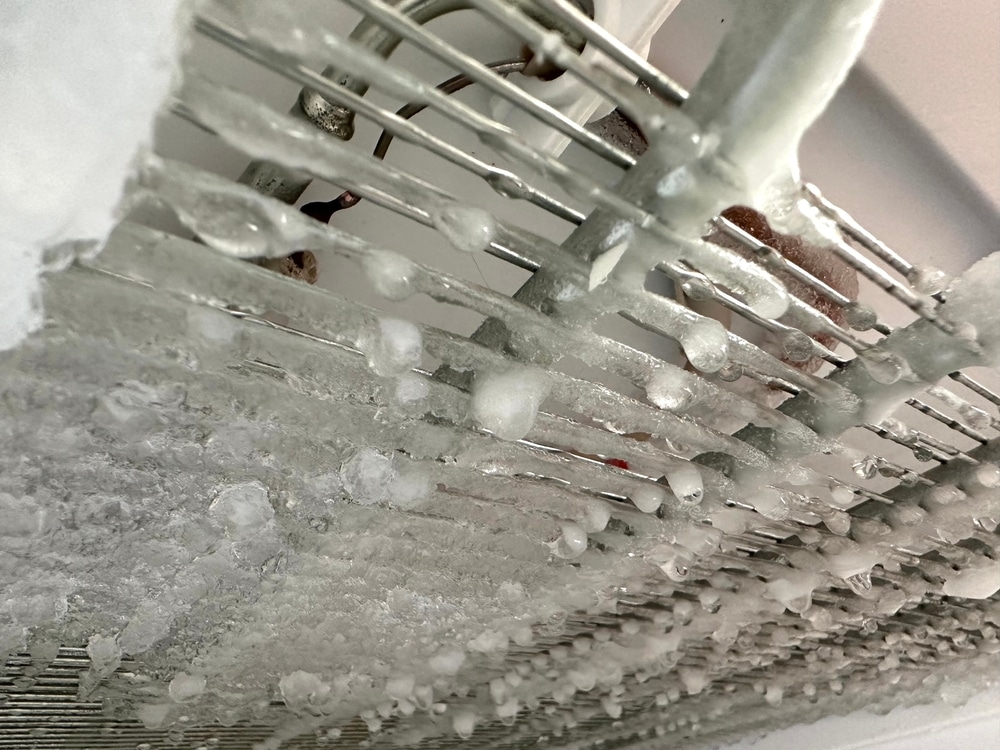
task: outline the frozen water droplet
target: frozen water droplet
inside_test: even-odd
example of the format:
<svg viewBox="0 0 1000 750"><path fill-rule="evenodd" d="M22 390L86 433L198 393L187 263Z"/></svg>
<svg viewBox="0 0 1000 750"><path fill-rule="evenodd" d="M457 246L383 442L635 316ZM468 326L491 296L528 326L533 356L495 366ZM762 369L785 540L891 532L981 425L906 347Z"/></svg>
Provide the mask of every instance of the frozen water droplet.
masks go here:
<svg viewBox="0 0 1000 750"><path fill-rule="evenodd" d="M871 571L867 570L850 576L845 579L853 592L858 595L863 596L872 590Z"/></svg>
<svg viewBox="0 0 1000 750"><path fill-rule="evenodd" d="M899 381L907 369L906 363L897 355L886 352L869 350L859 354L859 358L866 371L873 380L884 385L891 385Z"/></svg>
<svg viewBox="0 0 1000 750"><path fill-rule="evenodd" d="M784 521L789 517L791 509L787 499L781 491L769 487L761 490L755 495L752 501L755 510L766 518L777 521Z"/></svg>
<svg viewBox="0 0 1000 750"><path fill-rule="evenodd" d="M933 453L927 448L920 446L915 446L912 450L914 457L921 462L927 462L934 459Z"/></svg>
<svg viewBox="0 0 1000 750"><path fill-rule="evenodd" d="M419 365L422 354L422 337L419 329L412 322L396 319L381 319L378 324L378 330L367 336L359 343L367 356L369 366L380 376L389 376L403 374Z"/></svg>
<svg viewBox="0 0 1000 750"><path fill-rule="evenodd" d="M378 250L365 255L362 260L363 270L377 293L390 300L399 301L406 299L416 291L416 283L419 273L419 268L405 256L391 251Z"/></svg>
<svg viewBox="0 0 1000 750"><path fill-rule="evenodd" d="M725 382L736 382L743 376L744 370L741 365L734 363L728 363L717 371L717 375L719 379Z"/></svg>
<svg viewBox="0 0 1000 750"><path fill-rule="evenodd" d="M986 560L978 563L974 566L965 568L948 577L945 582L943 588L944 593L948 596L976 599L987 599L1000 590L1000 561Z"/></svg>
<svg viewBox="0 0 1000 750"><path fill-rule="evenodd" d="M90 667L97 676L106 676L115 671L121 663L122 651L115 638L96 634L89 639L86 649L91 662Z"/></svg>
<svg viewBox="0 0 1000 750"><path fill-rule="evenodd" d="M407 699L412 695L415 687L415 679L413 675L409 674L396 674L389 677L386 683L386 694L390 697L396 700Z"/></svg>
<svg viewBox="0 0 1000 750"><path fill-rule="evenodd" d="M554 551L560 557L571 559L577 557L587 550L588 543L587 534L582 528L575 523L571 522L564 522L560 524L561 534Z"/></svg>
<svg viewBox="0 0 1000 750"><path fill-rule="evenodd" d="M299 670L280 678L278 687L286 706L295 713L301 713L313 707L317 708L326 704L331 700L331 687L322 680L318 675Z"/></svg>
<svg viewBox="0 0 1000 750"><path fill-rule="evenodd" d="M477 377L473 388L472 411L473 418L483 427L505 440L517 440L526 436L533 426L540 406L547 394L549 386L548 381L542 373L524 368L511 370L500 374L490 373Z"/></svg>
<svg viewBox="0 0 1000 750"><path fill-rule="evenodd" d="M169 684L168 691L171 699L176 702L180 703L188 701L199 696L204 692L206 684L206 679L204 675L194 675L184 672L180 672L173 678Z"/></svg>
<svg viewBox="0 0 1000 750"><path fill-rule="evenodd" d="M224 524L227 535L235 539L243 539L253 536L274 517L274 511L268 499L268 489L258 482L249 482L222 489L209 507L209 513Z"/></svg>
<svg viewBox="0 0 1000 750"><path fill-rule="evenodd" d="M843 536L849 532L851 527L851 519L850 515L840 510L832 509L823 515L823 522L832 533Z"/></svg>
<svg viewBox="0 0 1000 750"><path fill-rule="evenodd" d="M678 582L683 582L689 577L690 573L689 561L679 555L663 563L659 566L662 571L671 581Z"/></svg>
<svg viewBox="0 0 1000 750"><path fill-rule="evenodd" d="M813 341L810 337L798 330L785 332L781 339L781 344L786 356L788 360L795 362L803 362L809 360L813 355Z"/></svg>
<svg viewBox="0 0 1000 750"><path fill-rule="evenodd" d="M958 407L958 412L963 421L970 427L977 430L984 430L990 428L992 424L992 419L989 413L984 410L969 404L963 404Z"/></svg>
<svg viewBox="0 0 1000 750"><path fill-rule="evenodd" d="M884 430L892 437L902 442L907 442L913 440L914 436L911 430L900 420L891 417L883 420L879 426Z"/></svg>
<svg viewBox="0 0 1000 750"><path fill-rule="evenodd" d="M362 448L341 466L340 474L345 490L354 501L362 505L371 505L386 501L389 495L390 486L394 478L396 471L393 459L372 448Z"/></svg>
<svg viewBox="0 0 1000 750"><path fill-rule="evenodd" d="M879 465L879 461L878 457L870 455L855 463L852 467L856 475L860 478L869 480L874 478L878 472Z"/></svg>
<svg viewBox="0 0 1000 750"><path fill-rule="evenodd" d="M648 400L661 409L678 412L682 412L691 406L696 400L697 388L697 380L678 368L665 368L654 372L646 384L646 391Z"/></svg>
<svg viewBox="0 0 1000 750"><path fill-rule="evenodd" d="M830 489L831 497L835 503L843 507L849 506L853 504L855 499L855 493L851 488L840 484L831 484Z"/></svg>
<svg viewBox="0 0 1000 750"><path fill-rule="evenodd" d="M728 334L725 328L717 321L709 318L703 318L688 326L680 337L680 342L685 354L692 366L702 372L712 373L717 371L726 363L729 352Z"/></svg>
<svg viewBox="0 0 1000 750"><path fill-rule="evenodd" d="M415 373L405 373L399 379L396 386L395 396L397 401L401 403L410 403L421 400L427 397L430 389L427 380L422 376Z"/></svg>
<svg viewBox="0 0 1000 750"><path fill-rule="evenodd" d="M455 732L461 739L468 739L472 737L475 727L477 718L474 712L464 710L456 713L453 717L452 725Z"/></svg>
<svg viewBox="0 0 1000 750"><path fill-rule="evenodd" d="M485 250L495 238L496 226L493 216L485 210L469 206L451 205L433 214L433 223L436 229L443 234L456 249L470 253Z"/></svg>
<svg viewBox="0 0 1000 750"><path fill-rule="evenodd" d="M682 283L681 288L686 297L693 301L704 301L713 299L715 295L713 287L707 280L696 277L688 279Z"/></svg>
<svg viewBox="0 0 1000 750"><path fill-rule="evenodd" d="M645 513L653 513L662 505L666 498L666 494L664 490L657 486L653 485L642 485L631 492L630 498L633 504L636 508Z"/></svg>
<svg viewBox="0 0 1000 750"><path fill-rule="evenodd" d="M686 505L697 505L701 503L704 495L703 483L701 472L692 464L684 464L669 470L665 476L672 492L679 502Z"/></svg>
<svg viewBox="0 0 1000 750"><path fill-rule="evenodd" d="M913 286L922 293L931 296L938 294L946 290L951 281L950 277L943 271L934 267L928 266L921 269L917 270L912 279Z"/></svg>
<svg viewBox="0 0 1000 750"><path fill-rule="evenodd" d="M848 324L852 329L860 331L866 331L871 329L877 324L877 315L874 310L865 305L857 303L851 303L843 308L844 315Z"/></svg>
<svg viewBox="0 0 1000 750"><path fill-rule="evenodd" d="M798 614L804 613L811 607L812 599L812 593L822 580L819 575L805 571L794 569L790 569L782 572L780 578L773 579L767 583L766 588L768 597L777 601L783 605L789 610Z"/></svg>
<svg viewBox="0 0 1000 750"><path fill-rule="evenodd" d="M780 685L773 683L767 686L764 697L766 702L770 705L775 706L781 705L784 695L784 688Z"/></svg>
<svg viewBox="0 0 1000 750"><path fill-rule="evenodd" d="M928 489L926 496L929 501L941 505L949 505L965 498L965 493L952 484L941 484Z"/></svg>
<svg viewBox="0 0 1000 750"><path fill-rule="evenodd" d="M431 670L438 674L451 676L457 674L465 660L465 653L461 648L449 646L444 646L428 660L428 664Z"/></svg>

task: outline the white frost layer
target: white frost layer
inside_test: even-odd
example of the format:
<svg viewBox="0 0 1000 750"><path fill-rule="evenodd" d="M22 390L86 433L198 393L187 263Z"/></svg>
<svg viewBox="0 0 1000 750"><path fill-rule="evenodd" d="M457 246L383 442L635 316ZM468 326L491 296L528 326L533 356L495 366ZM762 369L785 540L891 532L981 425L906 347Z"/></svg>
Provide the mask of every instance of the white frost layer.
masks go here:
<svg viewBox="0 0 1000 750"><path fill-rule="evenodd" d="M8 0L0 5L0 48L4 52L0 70L0 101L4 101L4 116L0 120L0 198L3 216L0 236L0 352L13 347L43 322L39 301L41 261L44 248L67 240L103 240L113 227L115 210L134 155L152 136L153 117L170 88L177 43L177 13L181 0L135 0L125 3L41 3L30 0Z"/></svg>

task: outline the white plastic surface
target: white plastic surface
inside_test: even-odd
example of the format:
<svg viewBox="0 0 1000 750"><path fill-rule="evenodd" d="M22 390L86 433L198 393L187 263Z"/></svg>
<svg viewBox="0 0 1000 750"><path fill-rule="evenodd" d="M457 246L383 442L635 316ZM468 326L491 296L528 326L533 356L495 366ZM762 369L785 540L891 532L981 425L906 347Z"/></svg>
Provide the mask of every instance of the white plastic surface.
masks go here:
<svg viewBox="0 0 1000 750"><path fill-rule="evenodd" d="M44 248L67 240L104 239L117 221L114 214L131 161L140 147L151 139L154 114L167 93L173 74L177 40L175 20L180 0L136 0L127 3L9 0L0 5L0 98L4 109L0 124L0 311L0 352L12 347L43 322L38 300L41 258Z"/></svg>

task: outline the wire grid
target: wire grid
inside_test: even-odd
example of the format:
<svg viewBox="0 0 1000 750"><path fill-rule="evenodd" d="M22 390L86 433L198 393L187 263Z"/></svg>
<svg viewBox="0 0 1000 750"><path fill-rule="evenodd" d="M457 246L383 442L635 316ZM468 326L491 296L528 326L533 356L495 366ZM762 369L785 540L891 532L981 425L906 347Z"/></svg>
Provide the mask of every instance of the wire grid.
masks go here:
<svg viewBox="0 0 1000 750"><path fill-rule="evenodd" d="M476 747L524 748L546 737L550 746L638 747L666 733L679 746L693 746L745 731L754 724L744 713L730 720L715 714L701 724L686 717L709 710L718 699L748 706L779 722L795 720L790 708L760 707L757 687L776 669L812 680L810 656L824 646L845 649L852 658L834 677L852 681L860 695L883 691L877 657L866 658L866 632L893 632L912 645L900 668L924 679L940 665L995 654L997 599L961 603L933 593L893 614L879 615L860 600L843 626L790 649L775 649L770 639L777 626L795 627L800 618L787 612L749 634L747 651L765 657L759 664L741 663L714 675L703 694L661 702L660 696L684 687L673 671L630 685L618 719L600 710L600 696L579 691L567 706L548 701L522 712L513 726L495 721L476 729ZM35 674L31 655L20 654L8 660L3 684L6 701L0 709L0 746L41 748L169 746L244 747L272 736L272 724L240 723L232 727L150 730L105 713L101 704L76 701L76 681L89 662L82 648L63 648L53 662ZM997 459L998 420L983 407L1000 404L995 392L968 374L957 371L936 395L938 406L922 395L906 404L938 424L936 434L901 435L880 425L864 425L878 437L940 467L924 473L876 454L855 484L838 479L860 501L849 510L854 519L876 518L881 511L946 478L953 481ZM313 74L285 50L271 48L265 38L233 28L207 14L195 18L194 30L374 121L388 133L408 137L489 181L507 180L521 196L574 225L585 215L558 188L585 189L602 207L643 222L642 210L621 200L586 176L545 164L560 187L527 188L530 179L489 168L386 109ZM552 637L537 625L532 648L511 647L506 667L572 644L574 637L604 627L620 628L627 620L653 622L681 601L697 603L715 571L753 577L786 565L786 554L804 546L793 521L776 521L766 529L735 536L728 552L698 561L682 583L651 574L642 592L615 591L616 614L604 616L579 611ZM939 318L932 288L916 289L920 272L807 184L802 197L837 222L848 239L833 246L838 256L932 327L951 333L951 324ZM459 73L512 97L621 169L635 164L633 155L553 116L514 92L504 77L495 75L375 0L350 0L349 5L377 16L381 24L438 53ZM680 103L688 94L557 1L542 4L670 104ZM424 223L428 212L395 167L364 173L373 179L339 180L360 196ZM512 321L559 326L441 272L425 281L433 296ZM93 265L125 282L151 277L158 290L219 300L215 278L197 279L142 267L143 260L110 255ZM569 491L627 506L627 495L614 489L623 475L633 482L657 481L655 472L627 471L572 455L584 479L578 487L564 476L557 477ZM771 267L787 271L842 308L854 302L721 217L715 225ZM389 747L406 718L391 718L374 735L360 719L344 725L338 738L298 737L282 747ZM738 296L691 267L664 263L657 270L753 322L767 324ZM523 269L535 270L560 258L542 246L534 256L525 237L512 229L486 251ZM181 92L173 111L215 133L225 124L204 104L222 91L200 83ZM748 366L732 374L754 376L793 395L822 388L822 383L767 358L771 370L754 373ZM537 46L550 39L541 25L497 2L482 2L478 9ZM615 437L614 451L592 450L606 457L623 457L633 466L684 461L681 453L628 444ZM940 539L928 560L947 564L951 555L993 554L996 530L987 524L973 532L974 543L959 550ZM647 106L600 71L581 67L605 96L623 108ZM891 586L916 573L922 557L901 551L902 572L876 571L868 586ZM550 434L590 439L596 447L614 444L586 427L552 417ZM294 341L304 335L295 328L234 308L232 315ZM441 96L430 105L487 135L491 127ZM832 323L836 338L858 355L872 348L872 337ZM816 605L836 608L852 595L844 582L816 592ZM549 715L590 708L573 727L555 734L545 722ZM317 344L350 352L351 340L328 329L304 336ZM534 451L566 457L565 440L560 444L521 442L519 457L537 459ZM686 643L676 667L699 666L711 643ZM852 360L811 341L812 353L836 368L845 368ZM466 740L442 734L415 745L428 748L469 746ZM207 177L194 194L197 199L227 194L222 182ZM838 702L834 688L821 686L810 701L826 710ZM440 333L442 361L448 353L470 351L466 345ZM705 468L709 496L725 485L725 477ZM527 485L552 480L542 471L523 472L516 480ZM874 491L867 481L876 476L899 481L896 487ZM261 279L272 301L290 289ZM153 189L170 198L154 180L175 177L170 164L153 178ZM864 327L884 336L892 330L876 319ZM370 84L393 83L369 69ZM836 536L822 527L810 527L814 537ZM654 409L644 407L652 424L662 424ZM442 287L458 290L452 300L440 295ZM241 305L243 300L221 294L225 303ZM479 363L500 361L476 351ZM405 187L399 195L384 187L394 184ZM221 261L213 270L232 273ZM236 210L224 201L218 211Z"/></svg>

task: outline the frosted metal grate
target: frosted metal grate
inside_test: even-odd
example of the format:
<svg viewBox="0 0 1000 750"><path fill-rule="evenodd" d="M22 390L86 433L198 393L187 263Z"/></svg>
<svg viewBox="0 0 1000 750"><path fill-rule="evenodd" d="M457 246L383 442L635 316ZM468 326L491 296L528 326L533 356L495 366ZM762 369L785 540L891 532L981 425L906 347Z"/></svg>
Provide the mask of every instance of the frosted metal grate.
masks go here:
<svg viewBox="0 0 1000 750"><path fill-rule="evenodd" d="M698 87L688 94L586 18L591 3L349 1L313 15L284 3L211 1L190 8L191 49L161 125L185 134L184 149L163 146L144 158L128 191L128 216L99 254L53 248L43 331L0 359L4 394L0 441L0 513L11 520L1 550L0 640L9 656L0 684L0 748L493 747L696 747L831 713L963 695L995 680L1000 639L998 376L997 255L954 280L902 258L798 176L797 142L846 74L878 6L869 0L749 4ZM616 113L592 127L570 106L545 103L542 84L519 74L564 72ZM508 38L488 61L436 22L452 12L503 30ZM300 97L288 116L238 77L259 67Z"/></svg>

